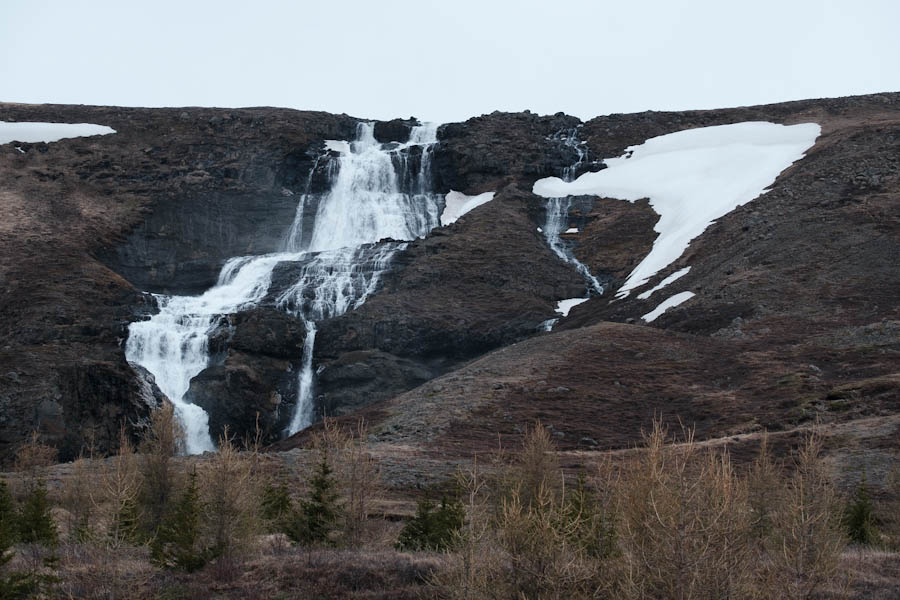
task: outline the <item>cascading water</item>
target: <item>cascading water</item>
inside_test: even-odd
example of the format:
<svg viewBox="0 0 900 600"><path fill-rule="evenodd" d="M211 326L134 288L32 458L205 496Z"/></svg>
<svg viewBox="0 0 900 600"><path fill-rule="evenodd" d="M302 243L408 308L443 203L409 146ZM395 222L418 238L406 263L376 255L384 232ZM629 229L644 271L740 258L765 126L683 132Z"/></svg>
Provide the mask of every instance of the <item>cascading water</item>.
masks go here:
<svg viewBox="0 0 900 600"><path fill-rule="evenodd" d="M356 140L350 143L330 143L329 148L339 147L344 151L329 167L330 191L320 199L312 224L303 222L305 211L313 196L308 193L302 195L282 252L230 259L222 269L217 285L200 296L157 296L160 312L147 320L130 325L125 358L153 373L161 390L169 397L186 432L186 452L197 453L215 449L208 431L208 417L203 409L184 400L191 380L210 364L208 335L220 325L225 315L257 306L269 291L273 270L281 262L301 263L300 273L293 284L277 295L276 306L305 320L307 332L301 361L296 408L286 432L291 434L311 424L313 416L313 356L317 321L339 315L362 304L375 289L394 255L406 246L399 242L375 243L382 239L409 240L423 236L439 224L441 196L431 193L430 163L437 132L436 123L414 127L408 143L383 145L374 140L374 123L359 123ZM421 151L417 169L411 169L410 150L417 146Z"/></svg>
<svg viewBox="0 0 900 600"><path fill-rule="evenodd" d="M585 265L577 259L563 240L561 234L568 229L568 215L572 202L570 196L561 198L549 198L546 207L546 218L543 230L544 235L550 247L559 258L573 266L582 275L588 288L588 293L593 292L599 295L603 294L604 288ZM578 138L576 127L556 133L551 139L573 149L577 152L578 158L575 163L564 169L562 179L567 182L574 180L587 155L584 145Z"/></svg>

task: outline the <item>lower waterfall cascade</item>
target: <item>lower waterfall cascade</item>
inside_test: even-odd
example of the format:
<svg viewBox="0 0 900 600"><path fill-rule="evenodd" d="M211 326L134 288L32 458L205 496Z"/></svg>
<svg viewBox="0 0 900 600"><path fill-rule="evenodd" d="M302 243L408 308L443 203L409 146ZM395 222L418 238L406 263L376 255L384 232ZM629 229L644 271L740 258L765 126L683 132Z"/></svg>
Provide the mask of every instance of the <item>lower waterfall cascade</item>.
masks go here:
<svg viewBox="0 0 900 600"><path fill-rule="evenodd" d="M160 311L147 320L131 323L126 344L126 360L147 369L154 377L160 390L171 400L185 432L185 450L189 455L215 450L205 410L185 399L191 380L211 364L209 335L226 321L228 315L258 306L269 293L274 269L282 262L300 263L300 271L293 283L278 294L274 304L280 309L305 321L306 333L297 384L297 401L285 434L292 434L310 425L314 418L314 351L317 321L341 315L361 305L376 289L395 255L407 247L404 242L422 237L440 224L443 196L432 192L431 160L437 139L437 123L413 126L408 143L381 144L374 138L374 123L358 123L356 140L349 142L326 142L327 149L339 152L339 156L328 155L329 192L318 196L306 192L300 196L295 217L280 252L232 258L223 265L216 285L199 296L155 296ZM303 217L316 199L315 216L311 223ZM415 146L421 150L418 161L412 160L408 151Z"/></svg>

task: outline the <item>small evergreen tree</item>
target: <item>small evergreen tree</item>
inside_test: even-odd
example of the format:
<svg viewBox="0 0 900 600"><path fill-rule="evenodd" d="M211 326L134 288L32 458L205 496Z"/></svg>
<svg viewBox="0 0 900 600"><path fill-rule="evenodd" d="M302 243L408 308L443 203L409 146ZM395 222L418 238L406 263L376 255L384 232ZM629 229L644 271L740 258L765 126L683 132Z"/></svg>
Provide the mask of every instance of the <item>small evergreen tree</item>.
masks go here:
<svg viewBox="0 0 900 600"><path fill-rule="evenodd" d="M14 556L11 550L17 538L16 513L5 481L0 478L0 569L4 570ZM27 573L13 571L0 573L0 600L10 600L22 598L26 598L37 589L37 582L34 577Z"/></svg>
<svg viewBox="0 0 900 600"><path fill-rule="evenodd" d="M322 449L320 460L309 482L310 490L306 499L301 500L300 510L296 515L287 533L294 541L305 544L318 543L327 543L331 532L335 529L340 513L340 508L338 504L338 494L332 468L329 463L327 449Z"/></svg>
<svg viewBox="0 0 900 600"><path fill-rule="evenodd" d="M458 497L451 497L443 496L440 506L436 507L434 502L428 499L423 499L418 503L416 515L404 527L400 534L396 545L398 549L409 550L421 550L444 551L452 548L464 523L465 509Z"/></svg>
<svg viewBox="0 0 900 600"><path fill-rule="evenodd" d="M9 561L4 559L6 551L15 543L17 536L17 530L15 509L5 480L0 479L0 550L0 564L4 564Z"/></svg>
<svg viewBox="0 0 900 600"><path fill-rule="evenodd" d="M54 548L57 542L57 529L51 515L51 507L46 488L41 480L27 494L20 509L18 519L18 540L23 543L32 543Z"/></svg>
<svg viewBox="0 0 900 600"><path fill-rule="evenodd" d="M191 572L198 570L212 557L210 552L201 545L201 508L196 472L192 472L186 489L175 505L171 513L167 515L151 545L151 556L154 561L162 566L175 567Z"/></svg>
<svg viewBox="0 0 900 600"><path fill-rule="evenodd" d="M286 532L290 522L295 512L293 502L286 484L282 481L277 485L268 484L264 490L261 505L261 516L266 522L270 533Z"/></svg>
<svg viewBox="0 0 900 600"><path fill-rule="evenodd" d="M853 497L846 507L843 517L843 523L847 534L851 542L866 545L871 545L877 540L876 521L874 505L869 494L865 473L863 473L861 480L856 489Z"/></svg>
<svg viewBox="0 0 900 600"><path fill-rule="evenodd" d="M562 530L568 532L568 537L571 543L577 548L588 556L594 558L605 558L613 553L615 546L615 531L612 525L612 520L596 497L586 487L585 475L581 473L578 477L575 489L566 495L560 521L558 525Z"/></svg>

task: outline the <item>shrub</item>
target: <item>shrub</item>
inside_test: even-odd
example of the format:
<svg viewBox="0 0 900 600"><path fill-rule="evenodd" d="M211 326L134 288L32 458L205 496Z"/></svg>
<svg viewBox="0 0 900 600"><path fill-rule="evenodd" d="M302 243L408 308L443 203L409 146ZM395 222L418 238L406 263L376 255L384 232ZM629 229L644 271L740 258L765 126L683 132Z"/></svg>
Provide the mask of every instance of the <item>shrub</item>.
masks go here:
<svg viewBox="0 0 900 600"><path fill-rule="evenodd" d="M144 484L141 488L138 503L143 516L142 527L146 536L151 539L161 525L172 501L177 485L177 478L171 459L183 449L184 432L175 416L173 404L166 402L151 414L150 425L143 438L140 448L142 454L140 468Z"/></svg>
<svg viewBox="0 0 900 600"><path fill-rule="evenodd" d="M428 499L423 499L418 503L416 515L406 524L400 534L396 545L398 549L407 550L422 550L443 551L450 550L458 539L459 533L463 525L465 516L465 510L460 499L456 497L443 496L440 505L436 507L434 502Z"/></svg>
<svg viewBox="0 0 900 600"><path fill-rule="evenodd" d="M863 473L861 480L857 486L854 494L846 506L843 516L843 523L846 534L851 542L864 545L873 545L877 540L876 521L874 505L869 494L865 473Z"/></svg>
<svg viewBox="0 0 900 600"><path fill-rule="evenodd" d="M51 507L46 489L42 482L29 491L23 501L18 514L18 541L25 543L31 543L53 548L57 543L58 539L56 526L51 515Z"/></svg>
<svg viewBox="0 0 900 600"><path fill-rule="evenodd" d="M120 431L119 453L105 463L102 480L102 500L94 503L98 505L106 505L110 510L110 518L107 533L107 545L114 549L128 543L133 543L139 540L138 529L140 515L137 501L141 492L141 478L131 442L123 427Z"/></svg>
<svg viewBox="0 0 900 600"><path fill-rule="evenodd" d="M838 568L840 555L846 544L835 490L820 459L822 440L818 433L813 431L793 456L793 474L783 485L777 508L772 517L772 533L766 541L766 564L771 571L773 597L799 600L813 597L838 582L840 575Z"/></svg>
<svg viewBox="0 0 900 600"><path fill-rule="evenodd" d="M0 599L10 599L27 598L38 588L37 581L31 574L15 571L6 571L7 566L13 558L12 546L16 542L17 534L16 512L6 482L0 478L0 569L4 570L0 576Z"/></svg>
<svg viewBox="0 0 900 600"><path fill-rule="evenodd" d="M231 562L244 552L260 529L258 517L259 497L255 479L253 475L253 464L249 457L240 453L229 436L227 427L219 441L218 451L201 474L204 524L210 545L216 555Z"/></svg>
<svg viewBox="0 0 900 600"><path fill-rule="evenodd" d="M737 596L749 577L746 562L750 554L750 511L745 484L735 475L727 452L706 449L696 443L690 430L684 432L685 441L677 446L668 444L668 433L657 420L646 438L646 448L625 469L619 503L623 579L620 583L622 597L631 598L655 597L676 598L720 598Z"/></svg>

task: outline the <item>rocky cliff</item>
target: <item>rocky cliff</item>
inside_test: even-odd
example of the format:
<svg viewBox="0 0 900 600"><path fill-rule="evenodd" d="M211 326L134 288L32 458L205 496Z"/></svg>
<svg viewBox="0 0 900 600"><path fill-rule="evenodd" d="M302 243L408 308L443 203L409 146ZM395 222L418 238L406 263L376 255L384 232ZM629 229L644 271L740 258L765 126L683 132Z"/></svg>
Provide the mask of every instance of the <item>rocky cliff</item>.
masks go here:
<svg viewBox="0 0 900 600"><path fill-rule="evenodd" d="M496 193L492 201L409 245L395 257L376 294L355 310L319 323L315 350L317 414L364 414L377 425L379 444L419 447L430 456L462 455L517 434L536 416L554 427L563 446L575 450L629 446L655 412L697 423L700 436L714 437L790 427L815 419L844 423L900 411L898 308L900 249L900 93L735 109L605 116L582 123L570 116L496 113L440 127L432 161L435 192ZM353 140L357 118L275 109L142 109L0 104L0 120L88 122L112 126L117 134L40 144L0 145L2 236L0 243L0 442L6 451L33 428L71 455L88 442L112 451L118 426L138 427L160 394L124 360L123 345L129 323L155 312L155 300L143 292L196 294L211 286L228 257L277 251L293 219L299 195L324 185L324 140ZM691 271L670 288L695 292L693 300L645 326L640 319L661 299L611 301L614 293L654 244L657 216L648 203L582 196L570 207L569 224L580 231L565 243L606 287L544 333L558 300L586 295L584 277L552 252L543 233L547 200L530 193L537 178L560 175L580 158L571 144L561 143L559 132L575 129L587 152L578 170L603 168L600 162L654 136L692 128L754 120L820 123L823 133L805 158L780 175L770 192L719 219L639 292L690 263ZM296 389L296 374L306 332L300 321L274 309L272 298L257 309L229 316L211 342L216 360L191 383L190 399L208 409L213 433L228 425L239 434L249 431L258 415L269 441L277 440ZM406 142L412 121L377 123L379 142Z"/></svg>

